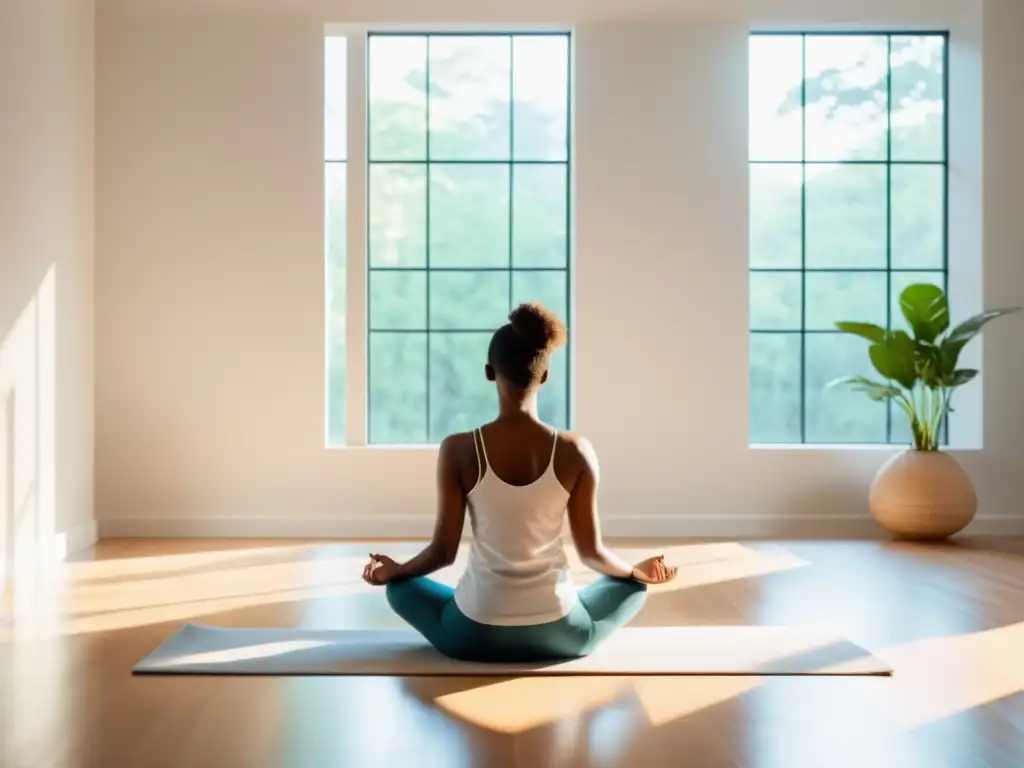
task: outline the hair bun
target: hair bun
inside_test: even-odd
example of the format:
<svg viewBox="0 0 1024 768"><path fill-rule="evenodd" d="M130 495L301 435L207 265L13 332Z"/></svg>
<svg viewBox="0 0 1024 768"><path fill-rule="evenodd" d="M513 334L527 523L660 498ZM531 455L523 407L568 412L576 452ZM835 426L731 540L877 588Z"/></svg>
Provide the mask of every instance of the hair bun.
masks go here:
<svg viewBox="0 0 1024 768"><path fill-rule="evenodd" d="M564 344L567 336L566 327L556 314L538 302L523 303L515 308L509 316L510 324L517 334L524 339L531 349L550 352Z"/></svg>

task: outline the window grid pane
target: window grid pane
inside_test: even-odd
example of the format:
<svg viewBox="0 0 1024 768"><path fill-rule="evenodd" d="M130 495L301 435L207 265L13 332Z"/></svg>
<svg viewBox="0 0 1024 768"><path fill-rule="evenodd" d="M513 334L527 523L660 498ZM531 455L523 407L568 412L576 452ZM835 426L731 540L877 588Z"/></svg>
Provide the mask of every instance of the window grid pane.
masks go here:
<svg viewBox="0 0 1024 768"><path fill-rule="evenodd" d="M835 319L876 322L890 328L903 326L898 303L899 291L913 282L933 282L948 291L948 39L945 33L838 32L834 33L754 33L750 40L750 438L752 443L906 443L903 414L888 404L848 399L842 392L819 391L826 376L871 373L866 344L833 329ZM774 407L792 411L768 416ZM946 420L943 443L949 440Z"/></svg>
<svg viewBox="0 0 1024 768"><path fill-rule="evenodd" d="M487 341L516 303L541 300L568 324L570 301L569 115L570 41L569 33L421 33L371 33L368 39L368 125L369 319L368 410L370 443L436 443L452 431L462 431L494 417L497 399L484 377ZM542 417L563 428L569 427L570 370L567 349L552 357L549 383L541 389L539 407ZM379 356L402 348L415 351L415 367ZM421 383L415 387L394 381L414 377Z"/></svg>

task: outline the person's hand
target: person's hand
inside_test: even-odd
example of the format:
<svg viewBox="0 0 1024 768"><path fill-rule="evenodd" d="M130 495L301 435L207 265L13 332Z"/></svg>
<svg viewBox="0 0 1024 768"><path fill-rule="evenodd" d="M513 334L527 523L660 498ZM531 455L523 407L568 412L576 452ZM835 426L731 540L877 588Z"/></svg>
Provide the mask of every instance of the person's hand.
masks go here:
<svg viewBox="0 0 1024 768"><path fill-rule="evenodd" d="M363 579L369 584L376 586L385 585L394 577L399 568L399 564L392 559L384 555L370 553L370 562L364 568L363 575Z"/></svg>
<svg viewBox="0 0 1024 768"><path fill-rule="evenodd" d="M632 573L633 578L645 584L661 584L672 580L677 574L679 568L667 566L664 561L664 556L657 556L642 561L634 566Z"/></svg>

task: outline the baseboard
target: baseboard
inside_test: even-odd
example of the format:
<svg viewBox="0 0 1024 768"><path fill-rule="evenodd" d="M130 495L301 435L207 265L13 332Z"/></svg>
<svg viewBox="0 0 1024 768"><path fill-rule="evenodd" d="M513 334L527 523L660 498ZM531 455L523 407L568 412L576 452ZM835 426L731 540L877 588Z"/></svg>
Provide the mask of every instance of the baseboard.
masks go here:
<svg viewBox="0 0 1024 768"><path fill-rule="evenodd" d="M133 518L112 518L99 520L100 538L195 538L370 539L426 538L432 534L433 520L427 516L404 516L313 518L281 517Z"/></svg>
<svg viewBox="0 0 1024 768"><path fill-rule="evenodd" d="M971 536L1004 537L1024 536L1024 517L1006 516L986 516L976 518L963 533Z"/></svg>
<svg viewBox="0 0 1024 768"><path fill-rule="evenodd" d="M129 518L112 518L99 520L100 538L179 538L420 539L429 537L433 529L433 519L426 516L389 516L376 517L298 518L291 517ZM809 538L868 539L884 537L884 533L869 516L798 516L782 517L746 516L610 516L602 520L602 530L606 536L617 538L718 538L741 539L802 539ZM977 518L964 533L974 536L1024 536L1024 517L986 516Z"/></svg>

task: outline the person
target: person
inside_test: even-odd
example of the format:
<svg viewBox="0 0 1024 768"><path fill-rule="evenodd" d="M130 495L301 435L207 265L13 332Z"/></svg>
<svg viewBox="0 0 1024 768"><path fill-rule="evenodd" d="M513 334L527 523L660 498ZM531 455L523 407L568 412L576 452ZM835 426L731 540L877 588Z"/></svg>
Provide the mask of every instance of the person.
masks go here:
<svg viewBox="0 0 1024 768"><path fill-rule="evenodd" d="M450 435L441 443L437 466L438 510L432 542L415 557L401 564L383 554L371 554L362 574L365 582L384 587L390 607L440 652L455 659L483 662L533 662L586 656L638 613L645 601L647 587L674 579L677 570L657 556L631 566L609 551L602 542L597 511L599 468L594 449L585 438L556 430L539 420L537 409L538 390L547 381L549 356L566 341L566 328L556 315L538 303L520 304L491 338L484 375L496 385L500 413L494 421L468 433ZM455 560L468 507L473 536L467 566L455 589L426 577ZM561 538L565 516L580 560L601 575L596 582L576 591Z"/></svg>

